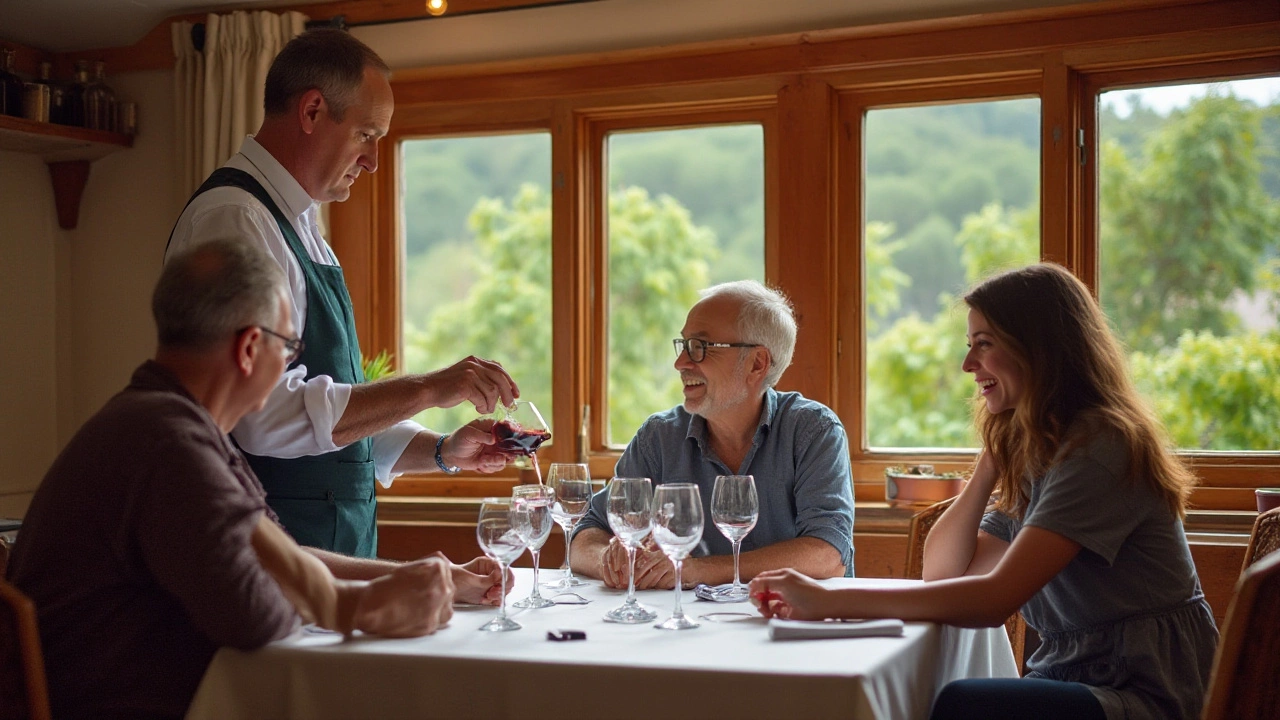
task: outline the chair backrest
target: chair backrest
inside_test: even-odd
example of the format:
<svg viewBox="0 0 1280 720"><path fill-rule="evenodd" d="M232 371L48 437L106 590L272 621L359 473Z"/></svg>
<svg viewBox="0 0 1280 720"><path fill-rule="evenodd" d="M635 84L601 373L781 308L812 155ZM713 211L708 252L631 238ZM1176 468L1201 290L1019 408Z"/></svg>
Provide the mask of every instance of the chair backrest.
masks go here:
<svg viewBox="0 0 1280 720"><path fill-rule="evenodd" d="M1218 646L1202 720L1273 720L1280 717L1280 629L1277 617L1280 612L1280 553L1273 553L1246 569L1238 583L1226 617L1223 633Z"/></svg>
<svg viewBox="0 0 1280 720"><path fill-rule="evenodd" d="M0 720L22 719L27 720L49 720L50 713L43 661L36 621L36 611L33 603L15 587L0 578L0 697L5 699L0 705Z"/></svg>
<svg viewBox="0 0 1280 720"><path fill-rule="evenodd" d="M940 501L918 512L911 518L910 525L907 552L907 558L904 575L908 579L922 579L923 567L923 556L925 540L934 525L944 512L949 508L956 498L949 499Z"/></svg>
<svg viewBox="0 0 1280 720"><path fill-rule="evenodd" d="M1254 522L1248 547L1245 554L1242 571L1247 570L1252 564L1273 552L1280 549L1280 508L1274 508L1266 512L1259 514Z"/></svg>
<svg viewBox="0 0 1280 720"><path fill-rule="evenodd" d="M921 579L923 571L923 558L925 539L943 513L957 499L953 497L936 503L918 512L911 518L904 575L907 579ZM1005 626L1013 651L1015 662L1021 673L1023 667L1027 625L1019 612L1006 619Z"/></svg>

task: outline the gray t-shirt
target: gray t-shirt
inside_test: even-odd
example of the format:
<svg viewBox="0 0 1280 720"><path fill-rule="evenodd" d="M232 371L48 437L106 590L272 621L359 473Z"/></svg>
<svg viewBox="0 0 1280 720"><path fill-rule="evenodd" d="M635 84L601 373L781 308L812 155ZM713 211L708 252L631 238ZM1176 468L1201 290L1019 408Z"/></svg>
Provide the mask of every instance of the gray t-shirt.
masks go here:
<svg viewBox="0 0 1280 720"><path fill-rule="evenodd" d="M32 599L37 610L53 715L59 718L182 717L217 647L255 649L290 632L298 617L274 580L261 567L249 538L267 508L262 487L230 440L168 370L149 361L135 371L130 385L83 425L56 460L36 492L23 523L8 570L9 580Z"/></svg>
<svg viewBox="0 0 1280 720"><path fill-rule="evenodd" d="M1044 642L1028 661L1029 676L1089 684L1111 720L1146 718L1198 718L1209 679L1218 634L1210 609L1203 596L1181 522L1146 481L1128 476L1128 452L1116 433L1104 430L1070 453L1029 486L1029 503L1021 522L997 511L986 514L980 529L1010 543L1024 526L1035 526L1064 536L1083 546L1079 554L1020 609L1027 623L1039 632Z"/></svg>
<svg viewBox="0 0 1280 720"><path fill-rule="evenodd" d="M695 557L732 554L732 545L713 524L710 506L716 475L754 475L759 505L759 522L741 543L744 552L798 537L818 537L838 549L850 577L853 569L853 503L848 445L842 424L832 410L795 392L779 392L769 389L764 397L764 408L751 445L740 468L728 468L710 448L705 420L679 406L649 417L626 448L615 469L616 477L650 477L656 485L669 482L692 482L699 486L706 520L701 545L692 553ZM594 527L612 533L607 521L607 488L593 496L591 509L578 528Z"/></svg>

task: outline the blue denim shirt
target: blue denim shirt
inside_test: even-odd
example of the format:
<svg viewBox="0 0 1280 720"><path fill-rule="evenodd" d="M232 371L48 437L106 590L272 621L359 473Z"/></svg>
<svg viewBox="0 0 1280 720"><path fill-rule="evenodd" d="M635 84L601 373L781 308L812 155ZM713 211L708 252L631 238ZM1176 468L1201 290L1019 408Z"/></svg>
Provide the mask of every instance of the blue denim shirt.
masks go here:
<svg viewBox="0 0 1280 720"><path fill-rule="evenodd" d="M705 525L701 544L693 553L695 557L732 554L732 546L713 524L710 505L716 475L745 474L754 475L759 503L759 522L741 544L745 552L797 537L812 537L824 540L839 550L848 575L852 576L853 560L852 531L854 511L848 441L841 422L832 410L795 392L778 392L770 388L766 393L763 411L751 446L739 468L727 468L710 447L705 420L680 406L648 417L626 449L615 467L616 477L650 477L656 485L666 482L692 482L699 486L704 509ZM590 511L578 528L598 527L608 533L606 488L593 497Z"/></svg>

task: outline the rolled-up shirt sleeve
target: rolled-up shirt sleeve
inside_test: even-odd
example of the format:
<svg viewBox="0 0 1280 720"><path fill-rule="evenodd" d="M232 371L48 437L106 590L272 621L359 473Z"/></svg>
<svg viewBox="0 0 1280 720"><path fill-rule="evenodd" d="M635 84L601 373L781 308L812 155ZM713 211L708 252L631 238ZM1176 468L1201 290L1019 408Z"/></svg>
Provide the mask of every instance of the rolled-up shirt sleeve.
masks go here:
<svg viewBox="0 0 1280 720"><path fill-rule="evenodd" d="M282 458L290 458L327 453L341 448L333 442L332 431L345 410L351 394L351 385L336 382L324 374L306 380L306 366L300 364L284 373L261 410L245 415L233 430L232 435L240 447L251 454Z"/></svg>
<svg viewBox="0 0 1280 720"><path fill-rule="evenodd" d="M796 475L794 489L797 536L819 538L829 543L839 551L847 572L851 577L854 551L852 540L854 508L852 493L852 480L847 438L842 426L834 422L818 423L812 434L798 442Z"/></svg>
<svg viewBox="0 0 1280 720"><path fill-rule="evenodd" d="M373 444L372 453L375 465L375 472L378 482L385 487L390 487L393 481L400 473L393 473L394 467L412 439L426 428L415 422L406 420L392 426L372 437Z"/></svg>

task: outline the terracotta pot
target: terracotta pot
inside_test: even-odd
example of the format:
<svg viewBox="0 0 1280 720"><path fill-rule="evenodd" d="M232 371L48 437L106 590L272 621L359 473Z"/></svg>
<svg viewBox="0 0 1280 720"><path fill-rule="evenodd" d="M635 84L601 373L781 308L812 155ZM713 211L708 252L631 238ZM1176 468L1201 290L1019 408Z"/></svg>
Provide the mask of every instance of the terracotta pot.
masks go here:
<svg viewBox="0 0 1280 720"><path fill-rule="evenodd" d="M1258 513L1263 513L1275 508L1280 507L1280 488L1259 488L1255 490Z"/></svg>
<svg viewBox="0 0 1280 720"><path fill-rule="evenodd" d="M929 474L918 474L902 472L893 472L886 470L886 499L893 506L920 505L929 505L958 495L963 486L964 480L960 477L946 477Z"/></svg>

